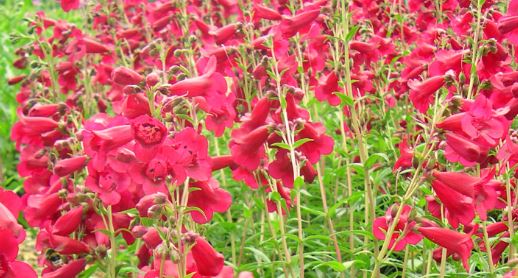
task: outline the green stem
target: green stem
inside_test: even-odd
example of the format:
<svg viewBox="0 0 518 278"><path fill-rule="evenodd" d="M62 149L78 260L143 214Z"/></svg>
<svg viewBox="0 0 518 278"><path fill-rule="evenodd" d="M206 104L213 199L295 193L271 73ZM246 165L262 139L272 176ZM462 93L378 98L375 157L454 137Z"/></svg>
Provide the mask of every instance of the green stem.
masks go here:
<svg viewBox="0 0 518 278"><path fill-rule="evenodd" d="M114 278L118 277L117 276L116 272L117 260L116 261L117 254L117 249L118 247L116 242L115 233L113 222L112 207L110 206L112 205L108 206L108 225L110 242L111 250L111 254L109 266L109 277Z"/></svg>

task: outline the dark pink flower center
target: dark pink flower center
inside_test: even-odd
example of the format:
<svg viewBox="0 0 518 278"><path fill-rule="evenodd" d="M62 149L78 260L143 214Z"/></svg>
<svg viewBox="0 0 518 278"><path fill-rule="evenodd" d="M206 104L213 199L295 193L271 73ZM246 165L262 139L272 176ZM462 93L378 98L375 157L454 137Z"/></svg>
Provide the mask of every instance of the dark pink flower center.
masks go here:
<svg viewBox="0 0 518 278"><path fill-rule="evenodd" d="M159 126L154 125L150 123L144 123L136 126L136 137L140 142L144 144L151 145L157 144L161 142L165 134L162 131Z"/></svg>
<svg viewBox="0 0 518 278"><path fill-rule="evenodd" d="M148 165L146 169L146 176L154 182L162 182L167 174L167 166L164 162L155 160L152 160Z"/></svg>
<svg viewBox="0 0 518 278"><path fill-rule="evenodd" d="M112 191L116 189L117 185L117 181L118 179L114 174L110 173L106 173L102 175L101 175L99 179L99 187L107 191Z"/></svg>

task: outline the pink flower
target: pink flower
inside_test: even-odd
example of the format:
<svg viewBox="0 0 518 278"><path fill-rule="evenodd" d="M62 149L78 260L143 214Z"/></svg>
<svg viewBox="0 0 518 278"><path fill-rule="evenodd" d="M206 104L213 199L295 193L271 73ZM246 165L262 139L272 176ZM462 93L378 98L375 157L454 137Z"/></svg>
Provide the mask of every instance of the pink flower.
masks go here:
<svg viewBox="0 0 518 278"><path fill-rule="evenodd" d="M410 99L419 112L426 113L430 105L433 101L434 93L438 91L445 83L445 79L444 75L432 77L420 82L416 80L412 80L408 81L408 85L411 89L410 94Z"/></svg>
<svg viewBox="0 0 518 278"><path fill-rule="evenodd" d="M481 161L485 157L487 152L486 149L483 149L478 145L474 142L464 137L453 132L446 132L446 140L447 146L445 152L445 156L449 161L454 162L459 162L465 166L472 166Z"/></svg>
<svg viewBox="0 0 518 278"><path fill-rule="evenodd" d="M210 158L208 154L208 143L206 138L198 133L192 128L184 128L184 129L174 134L171 143L175 155L169 155L168 160L169 163L172 167L177 177L188 176L195 180L204 181L208 180L212 173L211 169ZM178 178L177 180L178 184L183 182L183 178Z"/></svg>
<svg viewBox="0 0 518 278"><path fill-rule="evenodd" d="M18 252L18 242L15 235L14 236L13 231L6 229L0 229L0 238L2 238L2 244L0 244L0 277L4 277L9 278L19 277L36 278L37 276L36 272L32 269L30 265L24 262L18 261L16 259Z"/></svg>
<svg viewBox="0 0 518 278"><path fill-rule="evenodd" d="M464 268L469 272L469 268L468 261L472 250L474 246L471 237L472 234L462 234L452 230L443 228L435 227L420 227L418 229L421 234L433 242L448 250L448 252L454 255L459 256L462 261Z"/></svg>
<svg viewBox="0 0 518 278"><path fill-rule="evenodd" d="M64 200L59 197L58 193L53 193L48 195L42 194L36 194L30 195L27 199L27 206L24 211L24 214L27 221L32 227L44 227L47 222L51 218L58 212L59 207L63 204Z"/></svg>
<svg viewBox="0 0 518 278"><path fill-rule="evenodd" d="M71 277L75 277L83 271L86 265L86 260L84 259L78 259L69 262L56 269L46 268L42 273L42 278L52 278Z"/></svg>
<svg viewBox="0 0 518 278"><path fill-rule="evenodd" d="M407 137L405 136L398 145L399 151L400 151L400 155L393 167L394 172L400 169L402 169L409 168L413 166L413 152L408 145L407 141Z"/></svg>
<svg viewBox="0 0 518 278"><path fill-rule="evenodd" d="M54 169L54 173L59 176L61 177L66 176L75 172L85 167L86 165L87 160L87 156L82 155L84 156L77 156L65 159L60 160L55 164Z"/></svg>
<svg viewBox="0 0 518 278"><path fill-rule="evenodd" d="M213 248L204 238L200 236L196 236L195 242L191 249L192 256L196 264L197 270L197 274L205 276L214 276L218 275L221 271L224 265L224 257Z"/></svg>
<svg viewBox="0 0 518 278"><path fill-rule="evenodd" d="M160 148L157 146L162 143L163 143L167 135L167 129L161 122L154 118L153 118L146 114L144 114L132 120L132 126L135 137L136 142L134 150L136 157L143 161L149 161L157 152Z"/></svg>
<svg viewBox="0 0 518 278"><path fill-rule="evenodd" d="M472 199L476 210L481 219L485 221L487 218L487 211L496 208L497 195L495 188L499 186L500 182L490 179L495 173L487 173L483 178L473 177L465 173L449 172L440 172L434 171L433 176L443 184L456 191Z"/></svg>
<svg viewBox="0 0 518 278"><path fill-rule="evenodd" d="M118 67L113 70L111 76L112 81L117 84L122 86L131 85L136 85L143 81L144 77L138 73L131 69L124 67Z"/></svg>
<svg viewBox="0 0 518 278"><path fill-rule="evenodd" d="M218 182L213 179L206 181L201 181L188 184L190 189L197 189L189 193L188 205L194 207L200 208L204 212L203 214L195 210L190 213L195 222L202 224L206 223L211 220L214 212L218 212L222 213L228 210L232 202L232 197L228 192L220 188Z"/></svg>
<svg viewBox="0 0 518 278"><path fill-rule="evenodd" d="M72 209L57 219L52 229L52 233L56 235L64 236L68 235L73 232L78 228L82 221L83 211L83 206L79 206L73 209Z"/></svg>
<svg viewBox="0 0 518 278"><path fill-rule="evenodd" d="M416 222L409 219L412 208L408 205L404 205L403 211L400 216L400 217L390 241L389 248L394 249L394 251L403 251L407 244L415 245L422 240L422 236L414 232L414 229ZM385 240L386 234L393 222L393 219L398 208L397 203L388 208L384 217L379 217L374 220L373 227L373 233L376 238L380 240Z"/></svg>
<svg viewBox="0 0 518 278"><path fill-rule="evenodd" d="M338 78L334 71L327 75L323 75L320 79L318 84L315 88L315 97L320 101L327 101L331 106L336 106L340 104L340 98L335 94L340 92L341 90L338 85Z"/></svg>
<svg viewBox="0 0 518 278"><path fill-rule="evenodd" d="M97 171L92 167L88 166L88 172L89 174L85 182L86 187L87 187L94 192L99 194L99 196L103 202L107 205L115 205L119 203L121 199L121 193L127 189L131 182L130 177L124 173L120 173L113 170L110 166L106 166L103 171Z"/></svg>
<svg viewBox="0 0 518 278"><path fill-rule="evenodd" d="M434 191L439 199L440 199L446 210L446 216L449 222L454 228L458 227L459 222L466 226L471 224L475 216L475 210L472 198L462 194L444 184L439 180L437 179L432 182L432 186Z"/></svg>
<svg viewBox="0 0 518 278"><path fill-rule="evenodd" d="M79 9L80 4L80 0L61 0L61 5L62 9L66 12L68 12L71 10Z"/></svg>
<svg viewBox="0 0 518 278"><path fill-rule="evenodd" d="M233 158L236 163L241 166L249 170L254 170L258 168L261 160L265 155L263 145L266 141L269 135L269 128L266 124L262 126L257 128L249 133L238 137L233 135L232 141L230 143L230 147Z"/></svg>

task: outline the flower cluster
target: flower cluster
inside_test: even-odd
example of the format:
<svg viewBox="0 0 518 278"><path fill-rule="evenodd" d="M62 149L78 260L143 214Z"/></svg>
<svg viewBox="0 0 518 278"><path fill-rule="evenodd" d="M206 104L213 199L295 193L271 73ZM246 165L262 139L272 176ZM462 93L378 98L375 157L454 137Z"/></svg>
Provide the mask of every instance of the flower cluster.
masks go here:
<svg viewBox="0 0 518 278"><path fill-rule="evenodd" d="M10 191L0 191L0 232L9 243L0 247L0 276L16 272L32 278L37 273L15 257L26 232L16 220L21 211L27 225L36 230L36 247L42 277L75 277L87 269L101 268L111 278L126 274L136 277L253 277L248 268L240 268L241 256L230 264L205 231L209 224L229 211L233 202L244 202L241 195L232 195L224 173L229 173L236 183L244 183L264 208L262 222L267 221L272 234L280 229L279 254L285 277L296 277L293 265L298 264L301 278L314 264L305 265L305 248L303 208L324 219L337 260L324 264L345 272L343 231L336 231L333 218L349 213L347 232L351 266L356 263L358 231L354 210L358 205L366 212L361 236L365 246L374 246L373 255L364 261L364 271L378 278L390 252L423 250L431 259L437 260L443 270L449 256L467 271L477 269L468 262L474 249L487 256L490 273L495 265L511 262L515 255L511 242L518 220L516 190L518 146L514 120L518 114L518 0L511 0L505 9L495 1L384 1L380 0L358 1L237 1L227 0L193 1L145 0L101 1L60 0L63 11L83 10L87 17L81 28L63 20L53 20L40 11L29 24L31 41L17 51L16 67L31 72L9 79L11 85L19 84L17 116L11 135L20 156L18 172L23 179L23 198ZM304 207L303 187L314 182L319 184L323 213ZM328 159L335 165L335 204L327 205L324 173ZM297 261L288 245L286 223L297 213ZM363 204L359 205L353 189L361 187ZM433 243L439 247L428 253L425 246ZM280 220L276 228L270 219Z"/></svg>

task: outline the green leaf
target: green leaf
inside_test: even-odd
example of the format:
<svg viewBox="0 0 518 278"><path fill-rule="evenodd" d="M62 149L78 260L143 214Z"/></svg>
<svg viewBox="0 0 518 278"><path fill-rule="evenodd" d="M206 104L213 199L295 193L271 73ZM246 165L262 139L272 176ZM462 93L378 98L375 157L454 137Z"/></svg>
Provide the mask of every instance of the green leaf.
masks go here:
<svg viewBox="0 0 518 278"><path fill-rule="evenodd" d="M299 140L298 140L294 143L294 147L295 149L299 147L308 142L310 142L314 140L310 138L303 138Z"/></svg>
<svg viewBox="0 0 518 278"><path fill-rule="evenodd" d="M354 25L349 31L345 38L346 42L349 42L355 35L359 29L360 27L360 25Z"/></svg>
<svg viewBox="0 0 518 278"><path fill-rule="evenodd" d="M388 156L386 154L378 153L373 153L375 154L370 155L365 163L365 167L368 169L372 167L375 163L382 159L386 161L384 162L388 162L389 160Z"/></svg>
<svg viewBox="0 0 518 278"><path fill-rule="evenodd" d="M354 99L349 96L343 93L336 92L335 94L341 99L341 104L345 106L345 105L350 107L354 105Z"/></svg>
<svg viewBox="0 0 518 278"><path fill-rule="evenodd" d="M259 259L267 263L271 263L271 261L268 257L268 256L263 253L262 251L257 249L253 247L247 247L244 249L246 249L252 252L257 260L258 259Z"/></svg>
<svg viewBox="0 0 518 278"><path fill-rule="evenodd" d="M282 142L279 142L272 144L272 146L288 150L291 150L290 146L287 144Z"/></svg>
<svg viewBox="0 0 518 278"><path fill-rule="evenodd" d="M96 263L88 268L79 275L79 278L88 278L92 276L96 271L98 269L98 265Z"/></svg>
<svg viewBox="0 0 518 278"><path fill-rule="evenodd" d="M328 262L324 262L317 265L312 269L314 269L319 268L323 266L326 266L332 268L334 271L339 272L343 272L350 268L355 262L356 261L350 261L342 263L341 263L337 261L330 261Z"/></svg>

